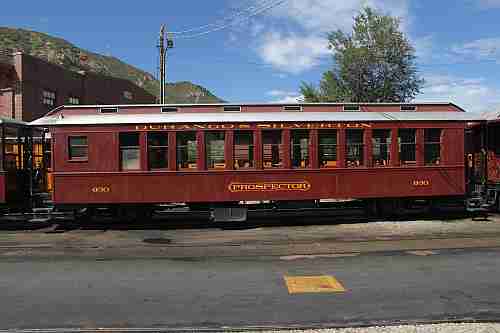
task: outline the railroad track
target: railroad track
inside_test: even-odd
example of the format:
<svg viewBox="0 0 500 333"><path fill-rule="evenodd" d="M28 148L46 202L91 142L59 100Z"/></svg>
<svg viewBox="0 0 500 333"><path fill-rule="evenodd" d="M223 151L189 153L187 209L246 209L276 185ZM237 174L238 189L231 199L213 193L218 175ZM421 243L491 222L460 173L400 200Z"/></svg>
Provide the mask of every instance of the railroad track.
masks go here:
<svg viewBox="0 0 500 333"><path fill-rule="evenodd" d="M167 210L156 211L153 218L131 222L121 221L105 214L89 219L76 219L73 213L67 212L56 212L49 208L40 208L30 212L4 214L0 219L0 230L28 230L48 228L52 228L62 232L77 229L120 230L165 229L187 229L210 228L243 229L264 227L346 224L363 223L386 221L429 220L450 220L474 217L462 207L452 207L431 212L425 211L409 211L404 214L396 216L378 217L368 216L360 207L340 208L328 208L302 209L262 209L249 211L248 220L244 222L218 223L208 222L209 211Z"/></svg>

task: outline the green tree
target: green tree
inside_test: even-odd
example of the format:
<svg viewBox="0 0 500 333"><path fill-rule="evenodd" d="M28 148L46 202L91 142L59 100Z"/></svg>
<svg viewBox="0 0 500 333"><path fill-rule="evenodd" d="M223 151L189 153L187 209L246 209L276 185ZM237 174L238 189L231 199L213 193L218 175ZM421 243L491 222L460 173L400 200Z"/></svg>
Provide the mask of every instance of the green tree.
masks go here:
<svg viewBox="0 0 500 333"><path fill-rule="evenodd" d="M414 48L401 30L399 18L383 15L367 6L355 17L352 34L347 34L340 30L333 32L328 35L329 48L333 51L333 68L323 74L318 88L311 84L303 83L300 88L306 102L407 102L412 100L421 90L424 80L419 77L415 63L416 57Z"/></svg>

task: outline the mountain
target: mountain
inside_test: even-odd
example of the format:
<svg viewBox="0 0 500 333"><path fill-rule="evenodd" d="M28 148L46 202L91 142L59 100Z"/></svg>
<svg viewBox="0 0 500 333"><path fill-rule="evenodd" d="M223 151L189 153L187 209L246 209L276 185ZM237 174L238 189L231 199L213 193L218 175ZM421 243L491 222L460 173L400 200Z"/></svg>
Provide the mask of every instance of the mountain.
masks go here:
<svg viewBox="0 0 500 333"><path fill-rule="evenodd" d="M61 66L69 70L76 71L82 70L129 80L156 96L160 94L160 83L149 73L139 69L111 56L106 56L88 51L77 47L66 40L38 32L4 27L0 27L0 49L4 49L23 52ZM166 84L166 96L167 103L218 103L223 101L205 88L190 82L179 82Z"/></svg>

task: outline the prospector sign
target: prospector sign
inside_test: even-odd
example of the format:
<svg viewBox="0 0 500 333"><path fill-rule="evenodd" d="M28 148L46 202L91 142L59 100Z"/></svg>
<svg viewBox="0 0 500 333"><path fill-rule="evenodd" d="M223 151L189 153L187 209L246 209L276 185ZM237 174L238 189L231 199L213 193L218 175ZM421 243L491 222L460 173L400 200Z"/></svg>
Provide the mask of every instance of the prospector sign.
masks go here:
<svg viewBox="0 0 500 333"><path fill-rule="evenodd" d="M287 192L298 191L305 192L309 191L312 187L310 183L306 181L301 181L299 182L269 182L247 183L231 183L228 187L229 191L233 193L250 192Z"/></svg>

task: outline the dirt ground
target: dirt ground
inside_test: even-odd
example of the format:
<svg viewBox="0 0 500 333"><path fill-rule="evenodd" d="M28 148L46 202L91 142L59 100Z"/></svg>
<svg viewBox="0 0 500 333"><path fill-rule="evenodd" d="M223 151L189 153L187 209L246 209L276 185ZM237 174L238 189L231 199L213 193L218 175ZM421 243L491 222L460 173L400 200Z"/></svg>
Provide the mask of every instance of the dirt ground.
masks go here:
<svg viewBox="0 0 500 333"><path fill-rule="evenodd" d="M485 220L462 219L458 220L408 221L321 225L264 227L248 229L229 230L217 228L154 230L127 230L79 229L60 233L51 228L32 231L0 231L0 255L5 256L47 255L110 256L130 255L151 257L234 256L254 255L291 257L309 255L330 255L367 252L466 248L500 247L500 216L494 215Z"/></svg>

